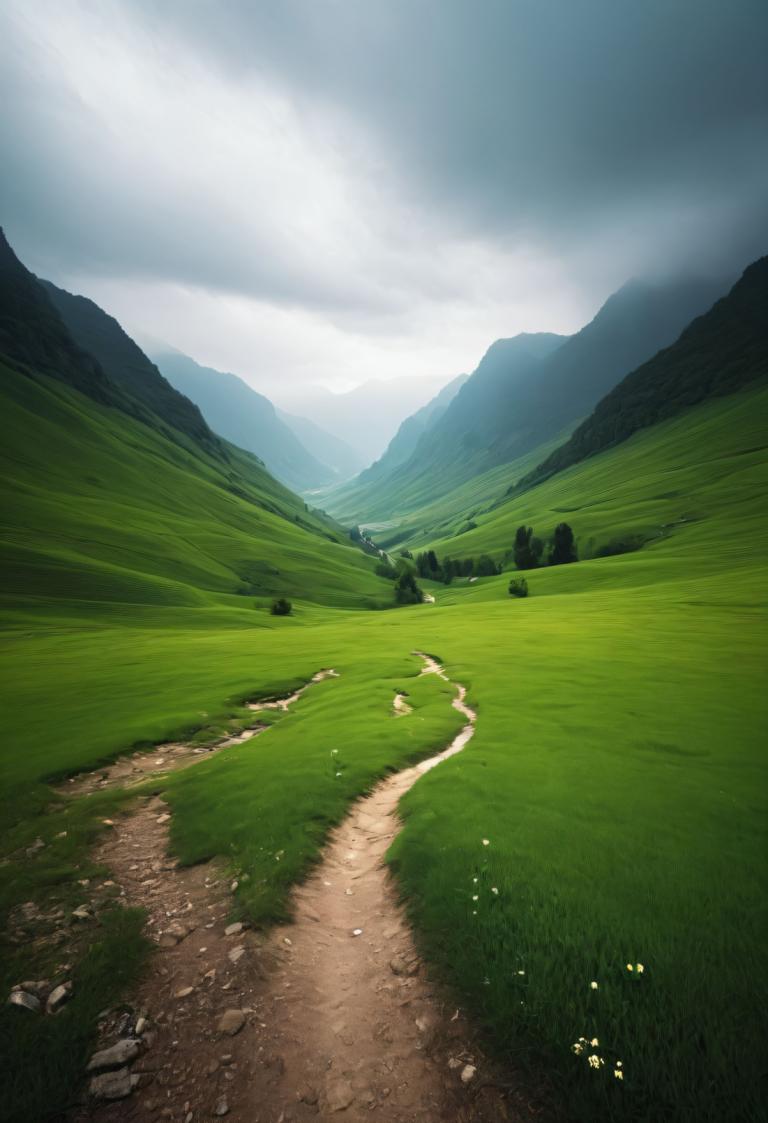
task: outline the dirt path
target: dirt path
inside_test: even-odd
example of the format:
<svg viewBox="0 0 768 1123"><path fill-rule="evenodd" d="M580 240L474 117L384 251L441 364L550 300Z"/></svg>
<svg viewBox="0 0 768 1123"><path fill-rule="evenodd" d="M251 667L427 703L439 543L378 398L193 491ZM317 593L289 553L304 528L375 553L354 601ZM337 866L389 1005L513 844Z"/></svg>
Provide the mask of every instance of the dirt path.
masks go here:
<svg viewBox="0 0 768 1123"><path fill-rule="evenodd" d="M242 1123L288 1123L305 1119L360 1121L374 1116L387 1123L480 1123L531 1118L531 1113L484 1084L488 1072L464 1018L427 979L383 858L400 825L396 810L399 799L426 771L462 749L473 735L475 714L466 706L463 686L452 703L468 720L446 751L391 777L358 802L331 837L318 867L294 894L295 920L264 936L227 923L231 888L212 864L179 871L167 857L167 816L160 800L145 801L139 810L119 821L100 856L116 875L129 903L143 904L150 911L150 928L160 950L130 1014L111 1013L103 1022L103 1042L140 1033L146 1051L129 1068L138 1091L121 1101L89 1109L78 1118L143 1121L164 1119L190 1123L224 1116ZM424 655L424 673L444 674L436 661Z"/></svg>

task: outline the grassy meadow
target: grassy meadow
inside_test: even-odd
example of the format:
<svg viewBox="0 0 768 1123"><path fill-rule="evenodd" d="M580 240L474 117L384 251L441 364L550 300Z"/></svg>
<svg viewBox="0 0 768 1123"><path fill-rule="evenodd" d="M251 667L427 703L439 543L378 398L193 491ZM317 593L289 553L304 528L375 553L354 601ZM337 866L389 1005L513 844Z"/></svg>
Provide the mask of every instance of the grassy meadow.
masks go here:
<svg viewBox="0 0 768 1123"><path fill-rule="evenodd" d="M649 538L643 550L529 574L531 596L514 601L506 592L509 575L433 588L438 603L399 610L370 612L383 584L350 548L328 542L345 570L320 578L305 539L287 540L263 513L271 561L295 576L296 615L270 618L263 599L232 593L232 560L250 534L194 528L175 475L162 557L150 550L158 523L149 524L130 568L126 538L150 516L109 505L93 484L82 483L74 517L44 506L44 492L57 481L42 477L27 492L7 558L35 550L34 573L47 573L3 606L5 852L0 891L4 908L28 899L70 898L77 878L89 875L88 844L123 798L117 793L79 800L70 806L45 783L144 743L236 726L244 720L242 701L288 689L324 667L340 676L313 685L267 734L216 756L185 773L150 781L173 806L172 846L185 862L220 854L240 879L234 909L263 924L286 914L288 888L311 864L329 828L386 769L399 767L448 743L461 721L450 705L450 686L431 675L419 678L415 648L437 654L452 680L467 684L478 730L466 750L421 778L402 803L405 827L389 854L428 961L475 1015L495 1053L514 1071L544 1072L560 1092L571 1119L720 1122L759 1119L766 1090L759 1060L767 979L765 917L765 531L754 497L764 485L765 392L735 396L642 434L478 518L478 529L436 544L439 554L504 554L523 521L545 531L562 518L570 520L582 545L634 531ZM12 1053L26 1074L46 1057L66 1072L65 1036ZM94 1010L76 995L66 1016L77 1026L78 1057L85 1049ZM2 1047L12 1049L16 1011L0 1010ZM82 567L102 526L104 554L88 556L100 574L96 584ZM21 971L21 951L4 960L7 990ZM19 849L41 836L48 845L33 859L18 859ZM392 698L403 688L414 711L394 718ZM342 588L352 572L357 608L343 601ZM585 1053L572 1051L580 1037L600 1042ZM124 937L139 962L139 930ZM108 977L112 952L96 961Z"/></svg>

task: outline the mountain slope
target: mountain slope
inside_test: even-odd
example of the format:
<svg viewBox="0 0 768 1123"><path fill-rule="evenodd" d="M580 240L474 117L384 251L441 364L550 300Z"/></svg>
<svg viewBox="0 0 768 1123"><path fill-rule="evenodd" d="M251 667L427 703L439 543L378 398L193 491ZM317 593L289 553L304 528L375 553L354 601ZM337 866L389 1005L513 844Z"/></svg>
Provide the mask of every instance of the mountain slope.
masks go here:
<svg viewBox="0 0 768 1123"><path fill-rule="evenodd" d="M270 400L253 389L237 376L200 365L180 352L167 352L153 356L163 374L176 389L196 403L213 430L239 446L257 455L277 478L293 489L304 491L327 484L335 478L334 473L306 450L290 428L283 423Z"/></svg>
<svg viewBox="0 0 768 1123"><path fill-rule="evenodd" d="M276 408L277 415L299 440L304 447L317 461L331 469L337 479L344 481L357 474L366 464L361 455L346 442L303 416L297 416Z"/></svg>
<svg viewBox="0 0 768 1123"><path fill-rule="evenodd" d="M626 439L638 430L673 416L702 401L735 392L751 381L768 376L768 257L763 257L748 268L729 294L720 300L707 312L693 321L676 342L627 376L598 405L591 416L576 429L571 438L521 481L521 486L528 486L580 460Z"/></svg>
<svg viewBox="0 0 768 1123"><path fill-rule="evenodd" d="M396 467L407 460L415 449L420 438L444 413L469 376L463 373L446 385L433 399L403 422L387 448L383 456L360 475L360 484L370 482L385 476Z"/></svg>
<svg viewBox="0 0 768 1123"><path fill-rule="evenodd" d="M367 517L388 518L430 502L479 473L522 456L579 421L625 374L672 342L693 317L705 310L722 291L722 283L688 278L662 284L634 281L624 286L607 301L588 325L571 338L521 336L494 344L437 424L426 434L407 463L394 474L387 488L369 496L374 510L366 510ZM524 354L536 337L548 342L550 353Z"/></svg>
<svg viewBox="0 0 768 1123"><path fill-rule="evenodd" d="M523 333L511 339L499 340L491 346L473 375L466 379L444 409L440 410L418 438L414 449L403 462L393 464L388 471L361 477L350 486L328 496L326 502L328 509L340 517L358 522L389 518L393 514L414 510L493 465L488 443L499 416L509 409L509 397L519 377L537 368L542 359L562 345L562 337L545 333L534 335Z"/></svg>
<svg viewBox="0 0 768 1123"><path fill-rule="evenodd" d="M88 298L71 294L48 281L40 280L71 336L82 350L95 357L111 381L141 402L169 425L209 448L217 448L217 441L196 405L173 388L116 320Z"/></svg>
<svg viewBox="0 0 768 1123"><path fill-rule="evenodd" d="M93 615L109 611L139 611L139 607L250 607L278 594L345 606L377 605L391 601L391 587L373 574L374 561L352 546L345 532L326 517L311 512L300 499L271 477L257 458L216 438L211 450L166 423L111 382L97 361L77 348L45 291L8 250L0 274L0 399L6 424L0 459L6 490L3 544L0 559L5 597L19 610ZM94 305L88 314L96 320L101 312Z"/></svg>

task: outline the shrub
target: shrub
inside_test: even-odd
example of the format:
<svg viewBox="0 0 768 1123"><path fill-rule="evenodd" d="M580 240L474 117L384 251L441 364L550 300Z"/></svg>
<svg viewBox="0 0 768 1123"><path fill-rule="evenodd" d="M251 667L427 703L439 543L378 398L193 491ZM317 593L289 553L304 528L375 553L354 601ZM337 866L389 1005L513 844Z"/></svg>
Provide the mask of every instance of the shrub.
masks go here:
<svg viewBox="0 0 768 1123"><path fill-rule="evenodd" d="M413 573L406 571L401 574L395 586L395 599L398 604L414 604L423 602L423 594L416 581Z"/></svg>
<svg viewBox="0 0 768 1123"><path fill-rule="evenodd" d="M275 616L287 616L292 614L292 605L290 601L283 597L273 600L270 610L270 613Z"/></svg>
<svg viewBox="0 0 768 1123"><path fill-rule="evenodd" d="M614 556L636 551L642 548L645 543L646 539L640 535L629 535L621 539L614 539L605 544L597 549L594 556L598 558Z"/></svg>
<svg viewBox="0 0 768 1123"><path fill-rule="evenodd" d="M375 567L375 573L379 576L389 580L395 580L398 576L398 570L386 562L382 562Z"/></svg>
<svg viewBox="0 0 768 1123"><path fill-rule="evenodd" d="M524 578L519 579L512 579L510 582L508 591L511 596L518 598L522 598L527 597L529 592L527 580Z"/></svg>

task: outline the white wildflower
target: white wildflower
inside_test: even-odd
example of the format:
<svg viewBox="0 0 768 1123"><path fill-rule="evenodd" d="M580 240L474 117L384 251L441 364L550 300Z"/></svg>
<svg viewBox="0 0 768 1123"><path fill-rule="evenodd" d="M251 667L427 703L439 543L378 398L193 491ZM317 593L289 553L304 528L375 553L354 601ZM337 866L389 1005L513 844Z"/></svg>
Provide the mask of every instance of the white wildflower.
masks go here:
<svg viewBox="0 0 768 1123"><path fill-rule="evenodd" d="M473 895L472 898L472 900L476 902L479 898L478 895Z"/></svg>
<svg viewBox="0 0 768 1123"><path fill-rule="evenodd" d="M639 962L636 966L636 970L638 974L642 974L644 971L644 965L640 963Z"/></svg>
<svg viewBox="0 0 768 1123"><path fill-rule="evenodd" d="M604 1065L604 1059L595 1054L593 1054L588 1057L588 1062L590 1066L595 1069L598 1069Z"/></svg>
<svg viewBox="0 0 768 1123"><path fill-rule="evenodd" d="M633 970L633 966L631 963L627 963L626 967L629 972L632 972Z"/></svg>
<svg viewBox="0 0 768 1123"><path fill-rule="evenodd" d="M593 1047L598 1047L599 1045L599 1041L596 1037L591 1040L590 1045Z"/></svg>
<svg viewBox="0 0 768 1123"><path fill-rule="evenodd" d="M619 1080L623 1080L624 1075L622 1069L618 1068L614 1068L614 1077Z"/></svg>
<svg viewBox="0 0 768 1123"><path fill-rule="evenodd" d="M490 844L490 840L486 838L482 839L482 844L483 846L487 846Z"/></svg>
<svg viewBox="0 0 768 1123"><path fill-rule="evenodd" d="M493 894L498 896L499 891L497 887L491 887L491 891Z"/></svg>
<svg viewBox="0 0 768 1123"><path fill-rule="evenodd" d="M599 986L598 982L594 980L590 982L590 989L595 990L597 990Z"/></svg>

